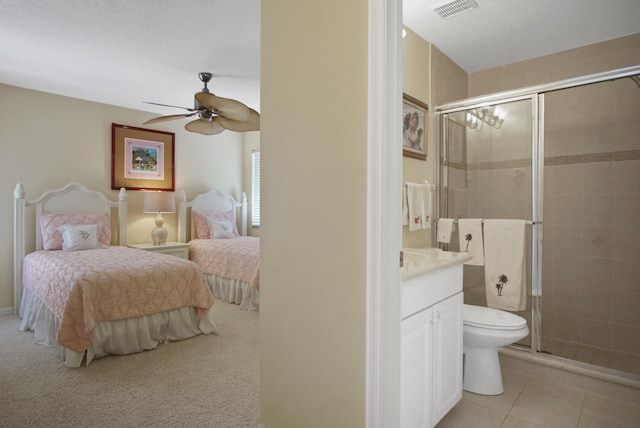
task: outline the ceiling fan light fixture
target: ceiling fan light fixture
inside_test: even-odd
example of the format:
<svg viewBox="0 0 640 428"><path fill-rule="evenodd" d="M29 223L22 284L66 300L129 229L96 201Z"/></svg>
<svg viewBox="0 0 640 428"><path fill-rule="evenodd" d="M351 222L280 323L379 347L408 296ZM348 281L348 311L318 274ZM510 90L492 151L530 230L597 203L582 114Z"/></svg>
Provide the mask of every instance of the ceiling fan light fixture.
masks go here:
<svg viewBox="0 0 640 428"><path fill-rule="evenodd" d="M208 90L207 85L213 76L210 72L199 72L199 78L204 84L204 88L194 96L194 108L190 108L154 103L149 104L180 108L190 111L192 113L157 117L149 120L144 123L153 123L189 117L196 115L199 118L184 125L186 130L206 135L215 135L227 129L231 131L241 132L259 130L260 114L237 100L215 96Z"/></svg>
<svg viewBox="0 0 640 428"><path fill-rule="evenodd" d="M214 116L214 112L206 109L199 112L198 115L201 120L211 121Z"/></svg>
<svg viewBox="0 0 640 428"><path fill-rule="evenodd" d="M184 126L187 131L198 133L204 135L215 135L223 132L226 128L223 127L219 121L217 116L208 121L201 119L194 120L189 122Z"/></svg>

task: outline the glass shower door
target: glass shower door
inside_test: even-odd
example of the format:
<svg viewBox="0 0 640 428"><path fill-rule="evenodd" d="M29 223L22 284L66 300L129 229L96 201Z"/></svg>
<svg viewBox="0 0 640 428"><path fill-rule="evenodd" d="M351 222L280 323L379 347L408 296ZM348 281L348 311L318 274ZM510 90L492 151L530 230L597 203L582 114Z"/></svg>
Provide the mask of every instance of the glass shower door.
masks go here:
<svg viewBox="0 0 640 428"><path fill-rule="evenodd" d="M536 163L533 156L535 152L533 120L534 104L533 98L528 98L487 105L481 105L442 113L441 118L442 140L440 170L440 218L523 219L531 222L534 217L533 211L538 208L534 201L534 168ZM484 266L464 265L464 303L482 306L487 306ZM527 224L526 229L526 244L527 309L516 313L525 318L532 331L532 249L536 252L532 236L532 224ZM447 249L451 251L460 251L458 231L456 226ZM519 343L531 347L531 334Z"/></svg>
<svg viewBox="0 0 640 428"><path fill-rule="evenodd" d="M550 354L640 376L640 256L638 241L640 234L640 78L633 76L559 90L545 94L544 136L545 152L545 250L543 255L542 350Z"/></svg>

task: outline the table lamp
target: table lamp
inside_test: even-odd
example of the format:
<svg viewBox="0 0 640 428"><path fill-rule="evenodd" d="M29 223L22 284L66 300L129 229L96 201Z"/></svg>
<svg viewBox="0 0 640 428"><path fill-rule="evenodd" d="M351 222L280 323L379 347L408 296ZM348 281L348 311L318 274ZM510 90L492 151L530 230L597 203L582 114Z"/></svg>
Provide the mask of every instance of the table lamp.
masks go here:
<svg viewBox="0 0 640 428"><path fill-rule="evenodd" d="M158 245L165 244L167 237L167 230L163 227L164 221L161 213L175 213L175 200L173 192L151 191L147 191L144 195L144 204L143 209L144 213L157 213L155 221L156 227L152 230L151 235L153 244Z"/></svg>

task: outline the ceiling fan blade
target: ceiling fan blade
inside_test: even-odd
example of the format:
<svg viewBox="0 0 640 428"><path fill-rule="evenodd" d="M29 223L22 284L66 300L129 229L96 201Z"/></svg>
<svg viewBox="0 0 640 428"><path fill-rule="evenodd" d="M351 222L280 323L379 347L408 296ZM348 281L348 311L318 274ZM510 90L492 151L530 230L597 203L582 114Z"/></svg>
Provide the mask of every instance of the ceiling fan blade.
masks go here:
<svg viewBox="0 0 640 428"><path fill-rule="evenodd" d="M244 104L238 101L231 99L219 97L207 92L200 92L195 95L196 101L206 108L213 111L217 114L226 118L241 121L245 121L249 119L250 113L249 108Z"/></svg>
<svg viewBox="0 0 640 428"><path fill-rule="evenodd" d="M203 119L199 119L189 122L184 126L187 131L198 133L205 135L215 135L221 133L226 129L219 123L219 117L215 117L210 121L208 121Z"/></svg>
<svg viewBox="0 0 640 428"><path fill-rule="evenodd" d="M198 109L186 107L171 105L164 104L151 102L145 102L143 103L149 104L166 107L179 108L194 112L197 111L198 111Z"/></svg>
<svg viewBox="0 0 640 428"><path fill-rule="evenodd" d="M180 114L165 116L156 117L146 121L144 124L149 124L179 119L190 117L196 114L195 111L194 113Z"/></svg>
<svg viewBox="0 0 640 428"><path fill-rule="evenodd" d="M227 118L223 117L219 117L219 121L222 127L229 130L237 132L256 131L260 129L260 116L258 112L250 108L250 114L249 119L245 121L240 121Z"/></svg>

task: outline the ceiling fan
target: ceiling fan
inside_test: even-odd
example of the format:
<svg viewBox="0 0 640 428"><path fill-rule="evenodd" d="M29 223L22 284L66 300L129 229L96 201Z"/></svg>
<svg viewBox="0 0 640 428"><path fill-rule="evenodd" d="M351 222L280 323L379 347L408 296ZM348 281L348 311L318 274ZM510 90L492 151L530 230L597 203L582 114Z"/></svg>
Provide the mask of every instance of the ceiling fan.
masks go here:
<svg viewBox="0 0 640 428"><path fill-rule="evenodd" d="M238 132L255 131L260 129L260 116L258 112L235 100L216 96L210 93L207 86L213 75L207 72L200 72L199 77L204 84L203 90L195 94L194 107L190 108L149 102L147 104L186 109L189 113L155 117L143 123L148 124L196 116L199 118L189 122L184 126L187 131L208 135L213 135L222 133L225 129Z"/></svg>

